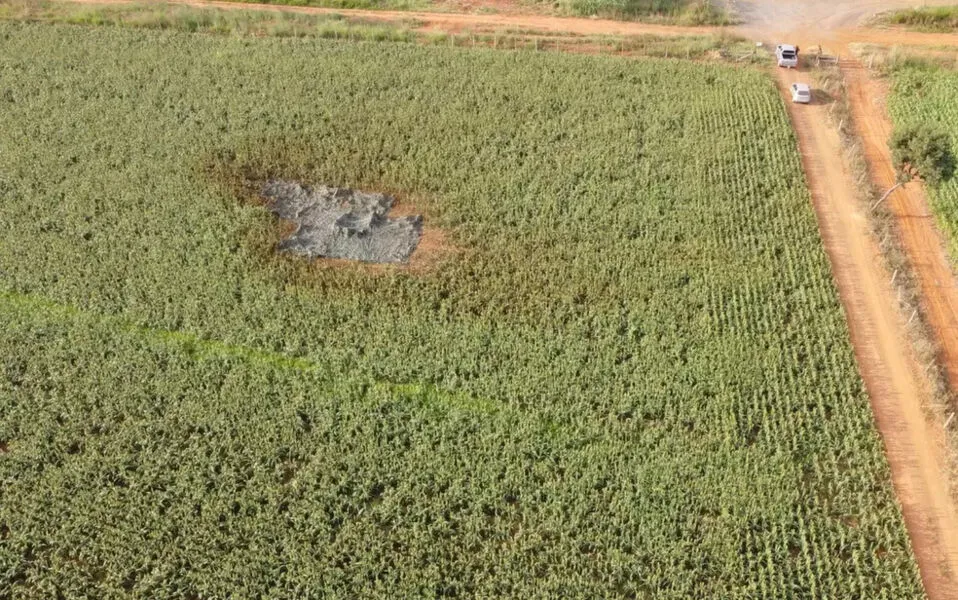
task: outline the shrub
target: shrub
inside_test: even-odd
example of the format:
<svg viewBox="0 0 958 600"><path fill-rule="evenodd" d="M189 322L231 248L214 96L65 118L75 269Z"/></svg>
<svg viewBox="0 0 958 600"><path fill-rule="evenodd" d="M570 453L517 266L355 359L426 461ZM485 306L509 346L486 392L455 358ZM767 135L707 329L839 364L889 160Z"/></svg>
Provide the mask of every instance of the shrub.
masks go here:
<svg viewBox="0 0 958 600"><path fill-rule="evenodd" d="M894 162L900 167L906 180L918 176L933 184L950 177L954 170L954 158L950 149L950 141L948 136L927 126L914 126L903 129L896 130L892 138L891 144Z"/></svg>

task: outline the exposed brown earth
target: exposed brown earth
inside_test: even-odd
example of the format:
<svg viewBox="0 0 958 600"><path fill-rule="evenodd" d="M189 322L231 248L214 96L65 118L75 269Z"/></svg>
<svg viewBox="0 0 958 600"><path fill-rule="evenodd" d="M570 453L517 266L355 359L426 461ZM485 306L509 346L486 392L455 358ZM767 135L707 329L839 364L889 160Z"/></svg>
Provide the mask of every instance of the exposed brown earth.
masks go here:
<svg viewBox="0 0 958 600"><path fill-rule="evenodd" d="M871 29L857 26L859 12L855 7L861 3L849 0L834 3L820 2L800 5L806 17L797 22L791 22L782 17L765 16L762 21L750 22L738 27L697 27L666 25L593 18L562 17L542 14L517 14L513 4L505 2L510 8L506 12L472 13L342 9L245 3L211 0L165 0L168 4L198 7L213 7L228 10L256 10L310 14L335 14L367 20L392 21L416 21L425 30L522 31L545 33L563 33L579 35L641 35L686 36L727 33L760 39L792 37L799 38L807 44L856 42L898 45L958 46L958 34L913 32L897 29ZM137 0L69 0L75 2L89 4L135 4ZM756 10L779 5L768 0L752 3ZM882 10L909 3L901 0L880 3ZM829 27L827 23L838 23L842 28ZM483 4L477 2L470 10Z"/></svg>

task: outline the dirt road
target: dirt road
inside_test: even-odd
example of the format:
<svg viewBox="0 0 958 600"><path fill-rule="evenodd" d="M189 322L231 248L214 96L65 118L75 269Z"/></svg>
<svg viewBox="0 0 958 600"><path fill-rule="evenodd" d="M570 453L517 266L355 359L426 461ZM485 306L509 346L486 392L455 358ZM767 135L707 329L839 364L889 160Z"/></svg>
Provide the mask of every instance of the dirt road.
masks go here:
<svg viewBox="0 0 958 600"><path fill-rule="evenodd" d="M932 217L921 183L909 183L891 194L886 200L897 221L902 246L917 275L921 293L921 305L926 321L936 335L942 365L953 388L958 379L958 311L958 289L945 251L946 247ZM884 105L887 92L883 83L873 80L861 65L852 63L843 66L854 123L862 140L873 181L882 189L889 189L896 183L896 176L887 142L890 138L892 128ZM950 526L942 531L943 536L940 563L951 570L951 598L958 598L958 518L953 498L945 498L951 502ZM929 429L923 450L943 452L944 442L943 433ZM923 516L929 519L944 518L942 513L926 509ZM941 510L946 508L942 500L939 504Z"/></svg>
<svg viewBox="0 0 958 600"><path fill-rule="evenodd" d="M750 25L764 31L808 29L813 28L826 31L857 27L865 19L878 12L916 5L915 0L805 0L801 2L789 2L761 0L741 0L736 6L744 21Z"/></svg>
<svg viewBox="0 0 958 600"><path fill-rule="evenodd" d="M686 27L648 24L601 19L571 18L532 14L471 13L341 9L228 2L212 0L166 0L168 4L202 7L213 7L226 10L255 10L309 14L332 14L377 21L415 21L425 30L440 29L447 31L470 30L474 31L497 30L514 30L585 35L633 35L650 34L676 36L717 33L723 28L713 27ZM81 4L135 4L138 0L69 0Z"/></svg>
<svg viewBox="0 0 958 600"><path fill-rule="evenodd" d="M872 403L876 422L885 444L893 478L929 600L958 600L958 510L953 492L948 488L949 458L945 449L943 425L925 417L923 407L932 395L922 369L912 351L892 286L858 199L856 186L843 158L841 141L823 105L799 106L787 104L795 128L820 227L849 324L856 357ZM917 4L916 0L811 0L799 4L770 0L744 0L738 5L749 23L731 29L674 27L604 20L516 14L480 14L339 10L183 0L172 0L178 4L321 14L332 13L373 20L415 20L424 29L490 31L515 30L586 35L696 35L729 31L767 42L785 40L807 46L822 44L847 56L847 44L854 42L907 45L958 46L958 36L860 28L862 18L873 11ZM958 382L958 291L921 188L912 184L889 198L903 236L901 241L921 284L923 306L942 348L941 357L954 389ZM882 104L874 99L884 98L881 88L861 69L844 64L856 126L864 140L868 162L877 184L889 186L894 176L886 144L891 129ZM807 73L777 70L783 92L792 81L810 79ZM95 3L125 3L129 0L74 0Z"/></svg>
<svg viewBox="0 0 958 600"><path fill-rule="evenodd" d="M922 400L931 393L913 353L908 348L905 327L887 271L883 267L877 244L871 235L868 220L862 212L853 178L843 158L842 144L836 129L830 125L825 105L800 106L789 103L789 111L798 139L824 245L828 253L848 322L858 364L867 387L878 427L882 435L897 492L928 596L932 600L958 600L958 516L944 476L947 460L944 454L943 431L927 421L922 411ZM779 69L778 76L784 91L793 82L806 80L806 73Z"/></svg>
<svg viewBox="0 0 958 600"><path fill-rule="evenodd" d="M953 292L955 283L946 251L946 244L936 226L921 184L916 182L907 184L890 194L886 201L898 221L903 246L920 279L922 305L926 318L935 330L942 333L938 341L949 382L958 382L958 295ZM849 93L854 122L863 143L873 180L882 189L890 189L896 182L896 174L887 142L891 138L892 127L885 109L887 90L883 83L871 79L860 65L843 68Z"/></svg>

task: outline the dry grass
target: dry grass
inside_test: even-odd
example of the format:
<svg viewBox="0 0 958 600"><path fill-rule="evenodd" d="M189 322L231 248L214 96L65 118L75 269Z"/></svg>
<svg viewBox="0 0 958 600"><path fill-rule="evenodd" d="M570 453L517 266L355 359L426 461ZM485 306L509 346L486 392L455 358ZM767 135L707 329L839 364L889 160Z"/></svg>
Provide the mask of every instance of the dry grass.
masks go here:
<svg viewBox="0 0 958 600"><path fill-rule="evenodd" d="M922 6L924 7L911 8L888 12L878 15L874 22L879 25L893 25L921 31L948 32L958 29L958 6Z"/></svg>
<svg viewBox="0 0 958 600"><path fill-rule="evenodd" d="M921 47L886 46L860 43L861 44L850 44L849 48L868 69L877 74L884 76L904 68L938 69L939 68L954 69L958 68L958 52L954 49L937 49Z"/></svg>

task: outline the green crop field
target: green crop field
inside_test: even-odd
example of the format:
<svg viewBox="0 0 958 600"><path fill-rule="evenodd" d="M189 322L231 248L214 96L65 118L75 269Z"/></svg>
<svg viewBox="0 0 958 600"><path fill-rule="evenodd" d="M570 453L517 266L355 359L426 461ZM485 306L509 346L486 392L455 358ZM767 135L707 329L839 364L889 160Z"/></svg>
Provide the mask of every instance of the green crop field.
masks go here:
<svg viewBox="0 0 958 600"><path fill-rule="evenodd" d="M767 73L716 64L301 39L247 38L118 28L3 23L0 34L0 597L299 598L431 597L712 599L805 598L918 599L921 586L817 229L783 102ZM392 193L424 216L431 257L414 268L311 263L272 252L282 229L250 191L271 176Z"/></svg>
<svg viewBox="0 0 958 600"><path fill-rule="evenodd" d="M878 15L877 22L880 24L902 26L908 28L925 31L938 31L942 32L953 31L958 27L958 6L920 6L912 8L898 10Z"/></svg>
<svg viewBox="0 0 958 600"><path fill-rule="evenodd" d="M896 128L907 128L915 126L925 126L937 131L947 133L950 137L950 151L952 162L958 151L958 106L954 103L958 89L958 71L920 64L913 66L907 66L894 70L891 75L893 81L892 92L889 96L888 107L892 119ZM947 238L952 259L958 259L958 177L951 171L939 184L928 187L929 199L939 225ZM952 163L950 171L955 167Z"/></svg>

